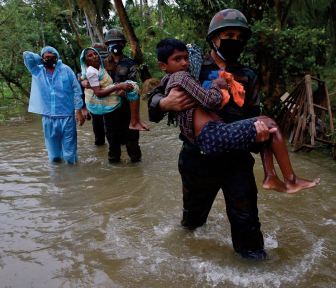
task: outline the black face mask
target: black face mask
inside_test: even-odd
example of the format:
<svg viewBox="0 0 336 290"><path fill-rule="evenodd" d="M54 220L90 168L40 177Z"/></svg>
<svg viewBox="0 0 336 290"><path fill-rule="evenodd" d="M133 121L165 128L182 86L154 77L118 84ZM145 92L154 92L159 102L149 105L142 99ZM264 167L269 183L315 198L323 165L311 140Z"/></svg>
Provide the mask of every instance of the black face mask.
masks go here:
<svg viewBox="0 0 336 290"><path fill-rule="evenodd" d="M112 53L116 55L120 55L122 54L123 46L119 44L110 44L108 47L108 52Z"/></svg>
<svg viewBox="0 0 336 290"><path fill-rule="evenodd" d="M238 59L244 48L244 44L243 42L239 40L229 39L221 39L219 48L217 48L218 52L224 57L225 61L234 62Z"/></svg>
<svg viewBox="0 0 336 290"><path fill-rule="evenodd" d="M50 59L44 60L43 58L42 62L45 67L51 69L51 68L55 68L57 61L57 59Z"/></svg>

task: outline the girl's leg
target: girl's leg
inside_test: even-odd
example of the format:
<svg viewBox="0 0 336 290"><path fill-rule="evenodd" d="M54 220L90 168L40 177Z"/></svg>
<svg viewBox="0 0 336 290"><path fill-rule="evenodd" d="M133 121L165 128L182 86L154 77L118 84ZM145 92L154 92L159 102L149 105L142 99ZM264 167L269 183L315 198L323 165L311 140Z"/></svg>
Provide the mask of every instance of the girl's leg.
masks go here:
<svg viewBox="0 0 336 290"><path fill-rule="evenodd" d="M130 120L129 129L143 131L148 131L149 129L148 125L141 121L140 116L140 103L139 90L138 86L135 82L128 80L125 82L128 83L132 84L133 88L133 90L127 92L126 95L128 101L129 101L131 116Z"/></svg>
<svg viewBox="0 0 336 290"><path fill-rule="evenodd" d="M281 192L286 192L286 187L284 183L278 177L274 167L273 158L273 154L269 145L265 144L260 153L262 161L264 171L264 175L263 188L275 190Z"/></svg>
<svg viewBox="0 0 336 290"><path fill-rule="evenodd" d="M136 100L128 102L130 103L131 118L129 128L135 130L144 131L148 131L149 129L148 125L141 121L140 118L139 108L140 106L140 100L138 99Z"/></svg>
<svg viewBox="0 0 336 290"><path fill-rule="evenodd" d="M202 109L198 107L198 108L195 109L193 116L193 120L194 132L196 138L200 133L205 125L210 121L213 121L220 120L220 117L216 114L212 112L206 112Z"/></svg>
<svg viewBox="0 0 336 290"><path fill-rule="evenodd" d="M278 130L271 135L270 140L270 149L276 158L283 176L284 178L284 183L286 187L286 193L293 193L306 188L310 188L316 186L319 182L320 179L318 178L314 180L308 180L300 178L296 176L293 170L289 157L288 151L279 128L278 127L275 121L268 117L264 116L257 117L257 119L262 121L270 128L276 127ZM267 167L268 172L270 168ZM274 172L274 165L273 170Z"/></svg>
<svg viewBox="0 0 336 290"><path fill-rule="evenodd" d="M227 151L234 150L240 150L249 151L251 146L256 142L256 118L245 119L229 123L224 123L215 113L207 112L200 108L196 108L193 115L194 127L195 143L204 154L213 155L220 154Z"/></svg>

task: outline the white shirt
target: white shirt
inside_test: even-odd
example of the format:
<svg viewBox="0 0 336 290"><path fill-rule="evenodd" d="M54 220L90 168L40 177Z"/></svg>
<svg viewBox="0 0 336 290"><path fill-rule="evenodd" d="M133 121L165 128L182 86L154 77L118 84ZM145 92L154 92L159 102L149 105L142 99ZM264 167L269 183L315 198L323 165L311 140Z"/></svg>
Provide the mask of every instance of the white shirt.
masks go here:
<svg viewBox="0 0 336 290"><path fill-rule="evenodd" d="M90 65L87 69L86 76L87 74L87 79L89 82L91 87L95 87L100 86L99 82L99 78L98 76L100 72L100 68L99 71L95 68L91 66Z"/></svg>

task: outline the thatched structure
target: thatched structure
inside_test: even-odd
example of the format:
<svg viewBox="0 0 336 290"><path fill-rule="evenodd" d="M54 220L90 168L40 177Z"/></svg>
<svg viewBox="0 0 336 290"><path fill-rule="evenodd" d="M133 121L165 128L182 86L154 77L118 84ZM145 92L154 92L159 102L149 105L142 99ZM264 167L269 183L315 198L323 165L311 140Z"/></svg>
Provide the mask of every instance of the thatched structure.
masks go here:
<svg viewBox="0 0 336 290"><path fill-rule="evenodd" d="M333 119L329 96L325 82L309 75L306 75L290 94L286 94L281 98L282 100L281 107L276 119L284 135L288 136L288 140L293 146L295 151L305 148L310 149L308 150L315 148L317 141L327 144L332 147L333 157L335 160L336 156L336 133L334 128Z"/></svg>

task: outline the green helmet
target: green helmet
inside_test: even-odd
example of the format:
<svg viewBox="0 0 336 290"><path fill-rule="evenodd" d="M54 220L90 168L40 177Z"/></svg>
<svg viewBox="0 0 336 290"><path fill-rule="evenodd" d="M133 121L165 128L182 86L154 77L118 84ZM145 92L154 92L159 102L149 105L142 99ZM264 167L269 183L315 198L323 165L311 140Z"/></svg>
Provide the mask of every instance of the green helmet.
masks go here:
<svg viewBox="0 0 336 290"><path fill-rule="evenodd" d="M124 34L120 29L116 28L111 28L113 29L108 30L105 35L105 44L108 44L109 42L116 41L122 41L126 42L126 39Z"/></svg>
<svg viewBox="0 0 336 290"><path fill-rule="evenodd" d="M237 28L242 29L245 33L245 39L248 40L251 36L251 31L248 24L247 20L243 13L242 14L239 10L233 9L224 9L215 14L215 15L212 19L209 25L208 32L206 39L211 45L211 39L214 34L225 29L233 28Z"/></svg>

